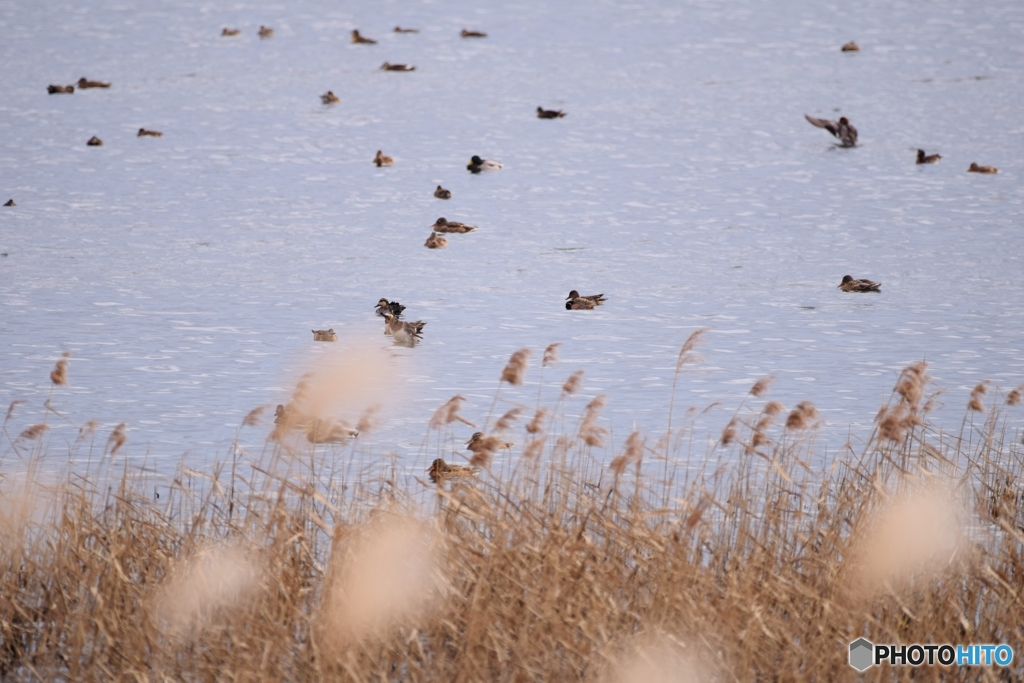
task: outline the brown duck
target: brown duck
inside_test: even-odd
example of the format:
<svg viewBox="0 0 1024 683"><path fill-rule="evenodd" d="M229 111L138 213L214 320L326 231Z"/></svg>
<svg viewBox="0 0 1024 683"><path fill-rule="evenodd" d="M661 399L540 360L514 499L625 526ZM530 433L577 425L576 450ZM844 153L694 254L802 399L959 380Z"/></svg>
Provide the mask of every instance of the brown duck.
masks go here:
<svg viewBox="0 0 1024 683"><path fill-rule="evenodd" d="M855 41L850 41L842 46L841 49L842 52L859 52L860 50L859 46Z"/></svg>
<svg viewBox="0 0 1024 683"><path fill-rule="evenodd" d="M232 36L236 36L240 34L240 29L231 29L224 27L220 36L225 37Z"/></svg>
<svg viewBox="0 0 1024 683"><path fill-rule="evenodd" d="M393 32L398 33L419 33L419 29L409 28L401 28L400 26L396 26L393 30Z"/></svg>
<svg viewBox="0 0 1024 683"><path fill-rule="evenodd" d="M351 42L355 44L375 44L378 42L373 39L367 38L361 35L358 30L353 30L351 33Z"/></svg>
<svg viewBox="0 0 1024 683"><path fill-rule="evenodd" d="M999 169L993 166L989 166L979 165L976 163L972 162L967 172L972 172L986 174L994 174L999 172Z"/></svg>
<svg viewBox="0 0 1024 683"><path fill-rule="evenodd" d="M98 81L92 81L83 77L79 79L77 84L79 89L100 88L110 88L112 84Z"/></svg>
<svg viewBox="0 0 1024 683"><path fill-rule="evenodd" d="M406 72L415 71L416 67L411 65L403 64L391 64L387 62L384 62L381 67L381 70L402 72Z"/></svg>
<svg viewBox="0 0 1024 683"><path fill-rule="evenodd" d="M881 283L874 282L866 279L855 279L849 275L845 275L842 280L838 288L845 292L880 292Z"/></svg>
<svg viewBox="0 0 1024 683"><path fill-rule="evenodd" d="M446 248L448 245L446 238L434 232L432 232L423 245L430 249Z"/></svg>
<svg viewBox="0 0 1024 683"><path fill-rule="evenodd" d="M144 128L140 128L137 134L137 137L143 137L147 136L152 137L162 137L163 133L158 131L152 130L148 130Z"/></svg>
<svg viewBox="0 0 1024 683"><path fill-rule="evenodd" d="M427 471L432 482L436 484L441 484L446 478L460 478L473 477L477 475L477 471L473 468L469 466L449 464L439 458L434 460L431 466Z"/></svg>
<svg viewBox="0 0 1024 683"><path fill-rule="evenodd" d="M49 94L73 94L75 89L73 85L62 86L58 85L53 85L49 85L47 90Z"/></svg>
<svg viewBox="0 0 1024 683"><path fill-rule="evenodd" d="M331 91L328 91L320 96L323 104L332 104L340 102L339 98Z"/></svg>
<svg viewBox="0 0 1024 683"><path fill-rule="evenodd" d="M87 146L103 146L103 141L97 137L93 135L87 142Z"/></svg>
<svg viewBox="0 0 1024 683"><path fill-rule="evenodd" d="M258 31L259 38L268 38L274 36L274 29L261 25Z"/></svg>
<svg viewBox="0 0 1024 683"><path fill-rule="evenodd" d="M823 128L827 130L835 137L839 139L841 143L840 147L852 147L856 146L858 134L856 128L850 123L846 117L841 117L838 122L824 119L819 119L805 114L806 120L816 127Z"/></svg>
<svg viewBox="0 0 1024 683"><path fill-rule="evenodd" d="M539 106L537 108L537 118L542 119L552 119L564 117L567 115L561 110L546 110Z"/></svg>
<svg viewBox="0 0 1024 683"><path fill-rule="evenodd" d="M383 155L382 150L378 150L373 161L378 168L384 166L389 166L393 164L393 159L389 156Z"/></svg>
<svg viewBox="0 0 1024 683"><path fill-rule="evenodd" d="M454 221L448 221L445 217L440 217L431 228L437 233L457 233L462 234L470 232L476 229L476 226L473 226Z"/></svg>
<svg viewBox="0 0 1024 683"><path fill-rule="evenodd" d="M924 150L918 149L917 151L916 164L930 164L937 163L942 157L938 154L926 155Z"/></svg>
<svg viewBox="0 0 1024 683"><path fill-rule="evenodd" d="M487 33L463 29L459 35L463 38L483 38L487 37Z"/></svg>

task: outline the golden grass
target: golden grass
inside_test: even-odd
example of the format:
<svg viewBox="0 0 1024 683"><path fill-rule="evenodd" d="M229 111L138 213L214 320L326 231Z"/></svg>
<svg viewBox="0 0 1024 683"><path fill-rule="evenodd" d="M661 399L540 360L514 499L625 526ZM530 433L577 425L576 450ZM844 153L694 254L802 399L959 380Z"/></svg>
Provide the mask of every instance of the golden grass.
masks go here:
<svg viewBox="0 0 1024 683"><path fill-rule="evenodd" d="M267 443L267 458L245 460L202 474L182 468L167 493L157 499L144 476L122 467L114 481L96 473L116 468L127 438L124 423L109 436L100 467L46 480L37 466L49 442L45 420L15 434L13 403L2 428L9 452L29 462L24 472L3 475L0 493L0 680L294 681L800 681L852 679L846 645L861 635L880 643L1009 643L1018 655L1010 670L921 668L916 679L996 680L1020 678L1024 624L1024 500L1021 495L1022 447L1008 436L997 390L980 383L971 396L962 433L951 437L928 428L929 383L923 363L903 372L862 452L827 456L813 452L817 410L807 401L788 412L776 401L757 408L740 405L699 469L685 468L698 454L681 453L683 427L653 443L634 431L615 453L601 417L603 396L586 405L576 427L558 435L545 432L551 415L565 424L565 400L581 389L582 373L565 380L557 406L541 408L525 427L523 452L499 461L497 440L479 477L425 482L425 465L445 453L440 445L405 476L386 464L380 477L325 463L357 457L355 447L308 445L279 431ZM428 428L450 435L453 423L466 424L458 395L439 408ZM522 383L528 354L517 352L498 382ZM872 668L869 678L907 679L910 669ZM72 448L89 448L96 423L87 423ZM692 360L699 333L681 354L677 371ZM768 393L769 378L756 383L747 397ZM259 424L262 409L243 418L246 429ZM510 431L519 410L497 421ZM1019 404L1019 387L1004 402Z"/></svg>

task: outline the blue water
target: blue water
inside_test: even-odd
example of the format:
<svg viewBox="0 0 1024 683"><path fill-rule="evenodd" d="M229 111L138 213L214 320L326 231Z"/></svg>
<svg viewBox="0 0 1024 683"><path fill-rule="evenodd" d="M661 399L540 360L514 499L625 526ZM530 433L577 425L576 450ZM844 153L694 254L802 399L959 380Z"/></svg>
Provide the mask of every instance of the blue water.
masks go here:
<svg viewBox="0 0 1024 683"><path fill-rule="evenodd" d="M524 346L536 350L525 387L504 387L496 411L536 402L541 350L562 341L560 363L545 371L544 401L555 402L560 382L576 368L587 371L584 392L566 405L571 416L596 393L610 396L604 424L614 431L608 457L633 428L663 430L676 354L693 329L709 327L702 363L682 375L676 410L722 402L699 420L697 432L714 438L756 378L777 375L769 400L813 400L822 412L822 439L838 449L851 431L863 438L904 364L926 358L943 393L939 424L958 430L970 387L985 379L1006 390L1024 382L1024 135L1024 5L1016 1L831 4L810 2L452 3L365 2L348 9L330 3L90 2L75 4L0 2L0 50L6 81L0 100L0 200L18 203L0 213L0 368L0 402L23 399L10 432L41 419L53 362L70 350L70 385L54 390L51 445L71 441L83 421L128 422L127 458L170 469L184 454L201 463L225 457L243 415L256 406L286 402L296 378L329 351L311 341L310 329L334 328L344 349L371 346L390 377L379 429L367 444L418 467L427 418L453 393L466 395L465 416L482 424L508 354ZM372 308L382 295L408 305L407 316L429 323L417 348L393 348ZM860 147L837 150L827 132L806 124L803 115L850 118L860 131ZM479 225L438 252L422 247L436 217ZM566 312L562 302L570 288L610 297L596 312ZM880 295L843 294L835 287L845 273L883 282ZM46 85L73 83L81 76L113 82L113 88L47 96ZM472 177L464 168L473 153L505 163L501 171ZM944 155L934 167L913 164L917 147ZM564 120L536 120L537 105L569 112ZM242 435L248 449L261 449L267 426ZM970 162L999 166L998 176L967 174ZM415 64L411 74L379 71L383 61ZM348 42L353 27L381 42L371 47ZM377 148L396 158L391 169L371 165ZM486 40L460 39L462 27L488 31ZM164 131L162 139L135 137L139 126ZM341 103L323 107L318 96L330 88ZM449 202L431 196L438 183L453 191ZM862 52L844 55L838 47L853 38ZM395 24L420 28L413 36L390 33ZM273 39L256 38L260 23L275 28ZM223 26L242 29L238 37L220 37Z"/></svg>

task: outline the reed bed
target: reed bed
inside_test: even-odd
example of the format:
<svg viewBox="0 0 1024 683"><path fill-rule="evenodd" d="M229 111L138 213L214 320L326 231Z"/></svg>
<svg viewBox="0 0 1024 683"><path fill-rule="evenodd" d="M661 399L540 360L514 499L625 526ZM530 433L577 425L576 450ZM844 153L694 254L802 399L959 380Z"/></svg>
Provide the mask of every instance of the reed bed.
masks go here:
<svg viewBox="0 0 1024 683"><path fill-rule="evenodd" d="M313 444L277 425L261 458L236 457L204 474L182 468L159 498L143 474L119 464L127 443L123 424L104 441L87 422L71 449L96 449L95 466L53 477L37 466L53 460L46 419L17 431L13 403L2 426L8 462L27 463L0 481L0 680L266 681L800 681L852 679L847 645L862 635L877 643L1008 643L1019 656L1009 668L875 667L866 672L869 680L1019 680L1023 675L1024 522L1021 493L1022 447L1006 426L1006 414L1020 404L1020 387L1004 396L983 382L972 392L961 433L947 436L929 426L931 388L924 363L907 367L861 448L824 458L814 450L817 410L807 401L789 409L767 399L772 379L757 381L707 453L690 453L684 417L658 435L630 434L616 450L601 419L604 398L593 398L573 421L564 405L582 387L582 373L568 375L556 404L502 414L471 453L479 475L432 482L382 457L371 464L354 444ZM454 396L430 420L422 470L443 452L453 425L472 425ZM523 385L530 353L516 352L497 384ZM680 352L676 379L696 358L700 332ZM61 357L51 378L55 388L67 383L69 358ZM260 428L261 409L248 414L239 429ZM543 369L557 364L556 344L543 354ZM300 386L287 414L301 414ZM509 454L504 438L522 438Z"/></svg>

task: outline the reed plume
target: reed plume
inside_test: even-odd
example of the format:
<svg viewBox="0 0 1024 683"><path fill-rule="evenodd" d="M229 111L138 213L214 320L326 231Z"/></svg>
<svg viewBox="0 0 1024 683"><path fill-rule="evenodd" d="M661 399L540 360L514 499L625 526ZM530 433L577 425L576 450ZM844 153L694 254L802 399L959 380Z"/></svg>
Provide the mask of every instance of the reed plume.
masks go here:
<svg viewBox="0 0 1024 683"><path fill-rule="evenodd" d="M522 386L528 363L528 359L532 352L529 348L524 348L516 351L512 354L508 362L502 372L500 381L509 383L515 386Z"/></svg>
<svg viewBox="0 0 1024 683"><path fill-rule="evenodd" d="M789 414L786 421L786 429L803 430L812 427L814 422L817 418L818 414L816 407L809 401L804 401L799 403Z"/></svg>
<svg viewBox="0 0 1024 683"><path fill-rule="evenodd" d="M461 409L462 403L467 399L460 395L455 395L435 411L429 422L430 429L438 429L457 421L474 428L476 425L463 417L459 414Z"/></svg>
<svg viewBox="0 0 1024 683"><path fill-rule="evenodd" d="M582 379L584 375L584 370L579 370L572 373L565 382L562 387L562 393L567 396L573 395L578 392L579 392L582 387Z"/></svg>
<svg viewBox="0 0 1024 683"><path fill-rule="evenodd" d="M542 362L542 367L546 367L553 366L558 360L560 343L556 342L548 345L545 349Z"/></svg>
<svg viewBox="0 0 1024 683"><path fill-rule="evenodd" d="M111 456L116 455L117 453L126 442L126 423L122 422L117 425L112 431L107 440L107 447L108 451Z"/></svg>
<svg viewBox="0 0 1024 683"><path fill-rule="evenodd" d="M600 447L604 445L604 438L608 432L607 428L596 424L606 403L607 395L602 394L591 400L584 409L584 411L579 432L579 437L586 445L594 447Z"/></svg>
<svg viewBox="0 0 1024 683"><path fill-rule="evenodd" d="M523 411L523 409L519 407L514 407L502 415L495 424L494 431L501 432L506 431L518 420L519 416Z"/></svg>
<svg viewBox="0 0 1024 683"><path fill-rule="evenodd" d="M267 406L258 406L248 412L242 421L242 426L255 427L259 426L261 417Z"/></svg>
<svg viewBox="0 0 1024 683"><path fill-rule="evenodd" d="M983 399L982 397L987 393L987 385L983 382L975 386L970 395L970 399L968 403L969 410L977 412L984 412L985 409Z"/></svg>
<svg viewBox="0 0 1024 683"><path fill-rule="evenodd" d="M67 385L67 379L68 359L70 356L70 352L65 351L60 359L56 363L54 368L50 374L50 378L53 385L62 386Z"/></svg>
<svg viewBox="0 0 1024 683"><path fill-rule="evenodd" d="M531 434L536 434L544 430L545 423L548 412L546 408L539 408L530 422L525 427L526 431Z"/></svg>
<svg viewBox="0 0 1024 683"><path fill-rule="evenodd" d="M774 376L766 376L756 381L750 390L749 394L755 397L760 397L768 391L775 378Z"/></svg>

